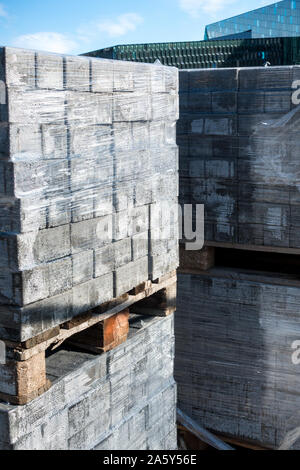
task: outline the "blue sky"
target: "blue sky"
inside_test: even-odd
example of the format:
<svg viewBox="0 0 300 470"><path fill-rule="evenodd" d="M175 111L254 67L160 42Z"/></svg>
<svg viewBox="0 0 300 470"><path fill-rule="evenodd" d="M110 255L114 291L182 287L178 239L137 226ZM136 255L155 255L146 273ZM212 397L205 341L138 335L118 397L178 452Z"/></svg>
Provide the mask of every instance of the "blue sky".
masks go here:
<svg viewBox="0 0 300 470"><path fill-rule="evenodd" d="M112 0L108 1L96 0L53 0L49 1L33 0L0 0L0 45L10 45L51 51L55 52L77 54L117 44L129 43L183 41L199 40L203 39L205 25L249 10L273 3L267 0L146 0Z"/></svg>

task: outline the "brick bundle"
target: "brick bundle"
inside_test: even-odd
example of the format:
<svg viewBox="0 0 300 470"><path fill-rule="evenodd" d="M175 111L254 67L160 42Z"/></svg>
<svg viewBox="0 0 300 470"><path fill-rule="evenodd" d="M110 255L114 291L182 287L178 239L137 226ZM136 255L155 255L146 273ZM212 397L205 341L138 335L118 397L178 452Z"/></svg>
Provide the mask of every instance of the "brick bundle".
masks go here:
<svg viewBox="0 0 300 470"><path fill-rule="evenodd" d="M206 224L206 241L221 243L300 249L299 231L300 185L299 170L299 143L298 132L300 117L297 102L292 102L292 96L296 91L293 83L300 78L300 67L288 67L247 68L239 69L193 70L180 72L180 97L181 115L178 127L178 142L180 149L181 200L186 203L205 204Z"/></svg>
<svg viewBox="0 0 300 470"><path fill-rule="evenodd" d="M178 189L178 169L175 125L178 115L177 70L157 65L150 65L55 55L3 47L0 52L0 79L4 85L5 96L0 105L0 317L0 338L15 341L24 341L67 321L77 315L123 294L148 279L155 279L175 269L178 263L177 234L177 220L167 223L155 214L161 203L176 204Z"/></svg>
<svg viewBox="0 0 300 470"><path fill-rule="evenodd" d="M217 433L268 448L277 449L282 445L286 449L299 449L300 445L298 405L300 381L299 376L299 343L300 333L299 316L300 292L298 279L288 280L286 275L248 272L241 270L215 268L212 272L193 274L180 274L178 280L178 306L175 325L176 343L175 378L178 384L178 395L179 407L205 427Z"/></svg>
<svg viewBox="0 0 300 470"><path fill-rule="evenodd" d="M22 407L0 404L0 450L31 450L148 450L175 450L177 446L176 437L176 387L173 377L173 367L174 349L173 316L161 319L136 315L131 318L129 339L126 343L103 355L95 357L91 354L63 349L47 359L48 376L53 382L52 388L34 401Z"/></svg>

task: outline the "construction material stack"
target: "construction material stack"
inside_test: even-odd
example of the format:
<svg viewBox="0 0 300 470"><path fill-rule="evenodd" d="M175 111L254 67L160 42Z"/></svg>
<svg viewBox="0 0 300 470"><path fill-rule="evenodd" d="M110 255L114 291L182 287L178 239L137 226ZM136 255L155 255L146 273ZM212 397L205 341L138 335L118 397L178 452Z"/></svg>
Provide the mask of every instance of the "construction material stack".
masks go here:
<svg viewBox="0 0 300 470"><path fill-rule="evenodd" d="M299 309L300 301L299 265L300 261L299 222L300 195L299 190L299 139L300 117L298 92L300 73L300 67L268 67L239 69L180 71L180 100L181 114L178 126L178 142L180 149L180 203L205 204L205 246L201 252L188 252L182 246L176 330L177 337L176 376L179 386L179 406L202 425L232 441L248 445L272 448L300 448L298 407L299 399L298 351L300 335Z"/></svg>
<svg viewBox="0 0 300 470"><path fill-rule="evenodd" d="M134 315L130 321L130 332L127 342L100 356L94 356L86 352L74 351L63 349L47 359L47 372L53 383L51 389L26 406L18 407L0 403L0 450L86 450L90 449L101 450L175 450L177 445L176 432L176 387L173 377L173 367L174 351L173 315L162 319L150 316Z"/></svg>
<svg viewBox="0 0 300 470"><path fill-rule="evenodd" d="M0 368L0 398L13 404L26 404L47 390L50 385L47 375L45 355L49 349L67 340L93 353L104 353L126 341L128 330L129 308L141 300L140 308L161 316L173 313L176 287L176 270L178 263L178 233L176 217L165 220L160 209L163 204L176 204L178 192L178 157L176 143L176 121L178 117L178 73L176 69L158 66L66 56L3 47L1 53L0 194L1 267L0 286L0 339L5 348L5 357Z"/></svg>

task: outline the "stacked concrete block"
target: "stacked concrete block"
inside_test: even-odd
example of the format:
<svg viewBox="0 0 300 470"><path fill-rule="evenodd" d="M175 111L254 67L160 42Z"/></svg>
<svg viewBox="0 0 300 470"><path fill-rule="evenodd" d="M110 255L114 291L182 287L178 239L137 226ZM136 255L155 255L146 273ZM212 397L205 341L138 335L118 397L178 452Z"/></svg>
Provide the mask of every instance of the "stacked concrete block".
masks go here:
<svg viewBox="0 0 300 470"><path fill-rule="evenodd" d="M47 359L47 374L54 384L49 391L29 404L22 407L0 404L0 448L20 450L90 450L176 450L176 387L173 376L174 344L174 331L173 316L162 319L132 315L130 322L130 335L126 343L107 353L97 357L87 353L61 350Z"/></svg>
<svg viewBox="0 0 300 470"><path fill-rule="evenodd" d="M5 89L0 117L0 305L0 338L16 341L24 341L70 319L74 316L125 293L144 281L157 278L176 268L178 263L177 239L164 244L159 266L151 242L158 230L152 230L150 215L153 205L170 204L177 201L178 189L178 158L175 132L178 115L178 73L176 69L161 66L119 62L81 57L69 57L3 47L0 51L0 73ZM170 222L170 232L175 233L176 220Z"/></svg>
<svg viewBox="0 0 300 470"><path fill-rule="evenodd" d="M298 135L300 120L297 89L300 71L299 66L287 67L254 68L180 71L180 98L181 116L178 125L178 142L180 151L181 203L205 204L206 224L206 241L234 244L300 249L300 243L298 234L299 192L299 159L300 151Z"/></svg>
<svg viewBox="0 0 300 470"><path fill-rule="evenodd" d="M300 336L299 315L300 292L298 279L292 276L247 272L240 270L216 268L209 273L195 274L180 274L178 284L178 301L175 325L176 345L175 378L178 384L178 395L179 407L203 426L217 433L272 449L300 449L299 419L299 392L300 388L299 367L299 340Z"/></svg>

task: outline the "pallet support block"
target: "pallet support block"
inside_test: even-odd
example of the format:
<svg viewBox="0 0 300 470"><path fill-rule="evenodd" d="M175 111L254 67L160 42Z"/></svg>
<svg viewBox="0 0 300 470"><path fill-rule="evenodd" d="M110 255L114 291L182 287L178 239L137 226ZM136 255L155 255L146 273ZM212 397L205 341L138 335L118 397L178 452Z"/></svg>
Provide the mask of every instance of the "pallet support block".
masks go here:
<svg viewBox="0 0 300 470"><path fill-rule="evenodd" d="M127 309L114 315L83 331L75 335L70 339L69 343L82 349L98 353L106 352L113 349L126 341L129 331L129 309Z"/></svg>
<svg viewBox="0 0 300 470"><path fill-rule="evenodd" d="M207 271L215 266L215 248L210 246L206 246L202 249L198 251L190 251L186 250L184 246L180 246L180 270L185 271L192 270L203 271Z"/></svg>
<svg viewBox="0 0 300 470"><path fill-rule="evenodd" d="M136 313L155 316L159 316L164 317L170 315L176 311L176 306L177 284L175 281L174 283L167 287L160 290L151 296L144 299L138 302L131 307L130 310L132 313Z"/></svg>
<svg viewBox="0 0 300 470"><path fill-rule="evenodd" d="M6 364L0 365L0 399L16 405L23 405L29 402L45 392L50 387L50 383L46 377L45 352L39 353L27 360L23 361L18 361L13 358L14 354L14 350L8 350Z"/></svg>

